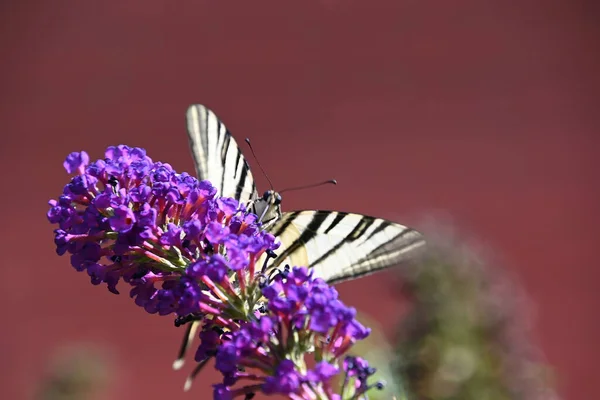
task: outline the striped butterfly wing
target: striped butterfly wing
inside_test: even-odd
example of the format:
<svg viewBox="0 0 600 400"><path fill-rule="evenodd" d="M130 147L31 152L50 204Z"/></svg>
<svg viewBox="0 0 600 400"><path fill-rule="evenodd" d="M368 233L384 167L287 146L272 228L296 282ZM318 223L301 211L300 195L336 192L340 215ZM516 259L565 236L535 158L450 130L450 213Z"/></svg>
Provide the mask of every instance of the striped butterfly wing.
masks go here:
<svg viewBox="0 0 600 400"><path fill-rule="evenodd" d="M231 197L245 204L257 197L256 186L249 166L235 140L225 126L213 112L205 106L197 104L189 107L186 114L187 128L190 147L194 161L198 180L209 180L217 189L217 196ZM187 352L197 334L200 322L195 321L186 324L187 328L176 360L173 365L174 370L180 369L184 364L184 359ZM194 376L199 371L200 363L186 381L186 389L188 389Z"/></svg>
<svg viewBox="0 0 600 400"><path fill-rule="evenodd" d="M255 183L248 164L235 140L225 126L212 111L202 105L192 105L188 108L186 116L189 141L198 179L203 180L209 180L218 190L217 195L234 198L244 204L250 200L257 197Z"/></svg>
<svg viewBox="0 0 600 400"><path fill-rule="evenodd" d="M426 244L421 234L414 230L393 222L364 215L332 211L297 211L283 214L282 218L268 230L282 241L282 246L276 251L277 257L270 265L270 270L287 264L291 266L305 266L314 269L314 276L322 278L330 283L335 283L365 275L396 265L414 256L416 251L421 249Z"/></svg>

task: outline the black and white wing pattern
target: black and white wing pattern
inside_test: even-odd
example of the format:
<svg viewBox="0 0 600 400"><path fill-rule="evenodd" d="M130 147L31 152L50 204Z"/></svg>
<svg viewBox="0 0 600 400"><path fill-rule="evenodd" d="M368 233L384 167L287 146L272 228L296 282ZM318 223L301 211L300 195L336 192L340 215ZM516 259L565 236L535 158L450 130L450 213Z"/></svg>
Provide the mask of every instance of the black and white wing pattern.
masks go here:
<svg viewBox="0 0 600 400"><path fill-rule="evenodd" d="M322 278L331 284L365 275L396 265L414 256L417 251L422 249L425 243L421 234L414 230L393 222L364 215L333 211L297 211L284 213L281 219L268 230L281 240L282 245L276 252L277 258L271 262L270 268L288 265L293 266L306 266L314 270L314 276Z"/></svg>
<svg viewBox="0 0 600 400"><path fill-rule="evenodd" d="M192 105L188 108L186 116L189 141L196 168L197 177L201 180L209 180L218 190L217 195L234 198L244 204L250 200L257 197L255 183L250 169L235 140L225 126L211 110L201 105Z"/></svg>

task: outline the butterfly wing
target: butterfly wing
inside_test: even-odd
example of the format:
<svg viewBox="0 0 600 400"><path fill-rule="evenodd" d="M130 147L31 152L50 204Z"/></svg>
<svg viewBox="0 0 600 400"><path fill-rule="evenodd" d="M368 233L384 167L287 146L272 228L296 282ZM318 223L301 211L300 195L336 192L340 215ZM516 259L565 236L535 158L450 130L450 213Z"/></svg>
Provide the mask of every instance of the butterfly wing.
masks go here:
<svg viewBox="0 0 600 400"><path fill-rule="evenodd" d="M358 214L333 211L298 211L284 213L281 219L268 230L282 241L282 246L275 252L278 256L269 267L275 268L281 265L304 266L314 269L314 275L322 278L331 283L335 283L365 275L396 265L412 257L426 244L421 234L411 228L386 220Z"/></svg>
<svg viewBox="0 0 600 400"><path fill-rule="evenodd" d="M218 189L217 196L232 197L244 204L256 197L256 186L248 164L235 140L225 126L212 111L202 105L189 106L186 116L189 141L192 154L195 164L197 176L201 180L209 180Z"/></svg>
<svg viewBox="0 0 600 400"><path fill-rule="evenodd" d="M194 160L197 176L201 180L209 180L217 189L217 196L232 197L244 204L257 197L255 183L248 164L235 140L225 126L213 112L205 106L197 104L189 107L186 114L188 136L191 152ZM187 324L187 329L176 360L173 365L174 370L180 369L184 364L184 359L196 335L200 322L196 321Z"/></svg>

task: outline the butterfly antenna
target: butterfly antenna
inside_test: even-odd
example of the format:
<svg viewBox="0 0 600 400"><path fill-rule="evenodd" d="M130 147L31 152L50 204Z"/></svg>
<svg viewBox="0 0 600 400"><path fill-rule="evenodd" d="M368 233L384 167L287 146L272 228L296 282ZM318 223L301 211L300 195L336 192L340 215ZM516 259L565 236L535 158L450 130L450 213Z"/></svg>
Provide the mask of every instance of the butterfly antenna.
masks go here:
<svg viewBox="0 0 600 400"><path fill-rule="evenodd" d="M271 190L273 190L273 185L270 179L263 168L262 167L254 151L249 138L245 138L245 140L249 147L256 162L263 174L267 180L270 186Z"/></svg>
<svg viewBox="0 0 600 400"><path fill-rule="evenodd" d="M323 182L301 186L289 188L279 191L280 194L289 191L304 189L309 188L316 187L328 184L332 184L337 185L337 181L335 179L331 179Z"/></svg>

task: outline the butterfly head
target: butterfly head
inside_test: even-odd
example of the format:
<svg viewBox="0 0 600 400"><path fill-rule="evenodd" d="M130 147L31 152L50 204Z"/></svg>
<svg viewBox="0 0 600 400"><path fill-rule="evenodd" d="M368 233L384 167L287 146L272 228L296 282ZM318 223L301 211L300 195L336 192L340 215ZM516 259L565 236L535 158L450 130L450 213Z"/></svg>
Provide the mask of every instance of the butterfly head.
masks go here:
<svg viewBox="0 0 600 400"><path fill-rule="evenodd" d="M280 206L282 199L281 195L273 190L269 190L264 193L262 197L255 201L253 205L254 213L259 216L259 220L264 224L268 224L269 222L273 222L281 216L281 210Z"/></svg>
<svg viewBox="0 0 600 400"><path fill-rule="evenodd" d="M262 199L266 202L275 206L279 206L281 203L282 199L281 195L273 190L268 190L263 194Z"/></svg>

